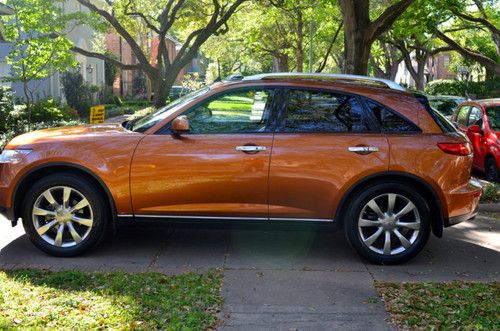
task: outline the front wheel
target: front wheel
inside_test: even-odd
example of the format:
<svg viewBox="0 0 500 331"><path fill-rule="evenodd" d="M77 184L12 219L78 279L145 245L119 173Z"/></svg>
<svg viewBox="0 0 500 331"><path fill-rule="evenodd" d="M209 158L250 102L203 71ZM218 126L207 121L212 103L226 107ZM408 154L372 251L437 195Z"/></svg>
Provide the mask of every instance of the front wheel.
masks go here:
<svg viewBox="0 0 500 331"><path fill-rule="evenodd" d="M43 251L54 256L73 256L81 254L94 246L103 238L106 227L107 215L106 204L102 202L104 200L100 191L94 184L79 176L70 173L64 174L50 175L41 179L34 184L27 193L23 204L22 219L25 230L33 244Z"/></svg>
<svg viewBox="0 0 500 331"><path fill-rule="evenodd" d="M371 262L381 264L397 264L405 262L417 255L424 247L430 235L430 226L428 206L420 194L405 185L396 182L374 185L358 193L351 201L350 209L347 213L345 221L345 230L347 239L360 255Z"/></svg>

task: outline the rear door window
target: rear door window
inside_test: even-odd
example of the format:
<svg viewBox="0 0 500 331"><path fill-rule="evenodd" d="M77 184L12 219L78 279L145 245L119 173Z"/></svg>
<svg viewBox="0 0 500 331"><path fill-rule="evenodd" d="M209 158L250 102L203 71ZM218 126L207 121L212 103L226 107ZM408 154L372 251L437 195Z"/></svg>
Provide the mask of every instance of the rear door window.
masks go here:
<svg viewBox="0 0 500 331"><path fill-rule="evenodd" d="M357 97L330 91L292 89L287 91L287 100L285 112L282 120L278 128L278 132L295 133L326 133L349 132L366 132L370 130L364 110Z"/></svg>

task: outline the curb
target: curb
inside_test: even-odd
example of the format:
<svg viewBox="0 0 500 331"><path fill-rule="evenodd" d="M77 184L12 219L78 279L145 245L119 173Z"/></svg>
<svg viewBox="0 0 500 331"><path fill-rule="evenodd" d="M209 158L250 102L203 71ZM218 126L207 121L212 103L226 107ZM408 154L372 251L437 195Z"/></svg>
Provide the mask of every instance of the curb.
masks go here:
<svg viewBox="0 0 500 331"><path fill-rule="evenodd" d="M500 203L481 203L483 204L479 204L479 212L500 212Z"/></svg>

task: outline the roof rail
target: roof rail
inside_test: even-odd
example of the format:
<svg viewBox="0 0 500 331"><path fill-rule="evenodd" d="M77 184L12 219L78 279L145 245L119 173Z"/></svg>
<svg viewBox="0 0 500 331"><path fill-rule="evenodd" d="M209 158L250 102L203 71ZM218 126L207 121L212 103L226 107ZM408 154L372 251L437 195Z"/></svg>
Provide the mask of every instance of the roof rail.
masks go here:
<svg viewBox="0 0 500 331"><path fill-rule="evenodd" d="M339 74L313 73L288 73L273 73L261 74L245 77L243 79L244 81L257 80L266 80L289 79L304 79L315 80L347 82L364 84L381 87L386 87L394 90L403 91L407 91L405 88L393 81L387 79L364 76L359 75Z"/></svg>

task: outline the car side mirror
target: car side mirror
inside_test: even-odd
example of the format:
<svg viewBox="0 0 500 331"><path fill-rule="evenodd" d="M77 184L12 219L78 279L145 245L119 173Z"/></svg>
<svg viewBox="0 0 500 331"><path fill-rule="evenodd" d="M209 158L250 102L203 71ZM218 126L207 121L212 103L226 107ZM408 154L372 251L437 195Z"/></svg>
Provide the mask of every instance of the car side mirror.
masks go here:
<svg viewBox="0 0 500 331"><path fill-rule="evenodd" d="M483 132L483 131L479 125L473 125L468 128L468 132L473 133L481 134L482 136Z"/></svg>
<svg viewBox="0 0 500 331"><path fill-rule="evenodd" d="M177 117L172 121L171 129L174 135L179 135L183 133L188 132L190 129L189 121L187 117L188 116L182 115Z"/></svg>

